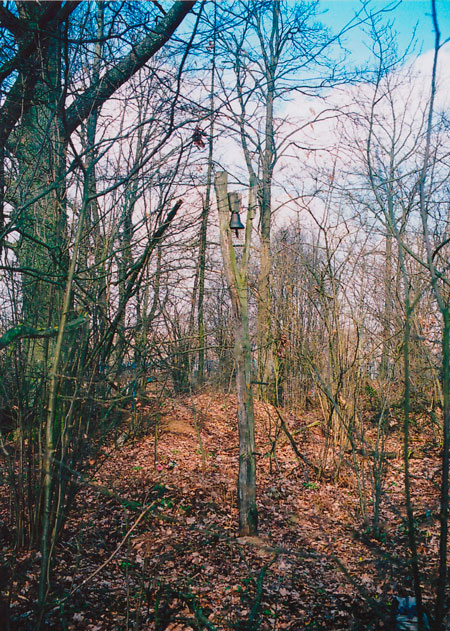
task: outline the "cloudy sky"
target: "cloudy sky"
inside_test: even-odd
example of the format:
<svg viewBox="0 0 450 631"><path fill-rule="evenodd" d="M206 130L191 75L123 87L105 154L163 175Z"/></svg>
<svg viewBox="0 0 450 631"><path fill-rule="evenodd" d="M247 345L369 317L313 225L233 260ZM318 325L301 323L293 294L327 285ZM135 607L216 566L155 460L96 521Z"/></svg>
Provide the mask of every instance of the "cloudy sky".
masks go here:
<svg viewBox="0 0 450 631"><path fill-rule="evenodd" d="M391 2L384 0L372 0L369 7L373 10L392 7L392 11L388 14L398 35L397 43L400 51L406 50L416 28L416 40L415 53L426 52L434 47L434 34L431 16L431 0L403 0ZM349 21L361 8L362 3L358 0L321 0L320 7L322 12L321 21L335 31L341 25ZM366 42L360 31L356 30L350 32L347 37L347 45L359 63L363 63L370 55ZM437 0L436 5L442 41L450 37L450 2L446 0Z"/></svg>

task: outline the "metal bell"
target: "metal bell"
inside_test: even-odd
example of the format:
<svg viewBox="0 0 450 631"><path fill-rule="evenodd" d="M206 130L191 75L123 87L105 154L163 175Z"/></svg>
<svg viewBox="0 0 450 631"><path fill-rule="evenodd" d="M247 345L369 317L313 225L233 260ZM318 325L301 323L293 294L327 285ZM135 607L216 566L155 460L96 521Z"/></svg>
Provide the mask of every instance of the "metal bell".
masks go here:
<svg viewBox="0 0 450 631"><path fill-rule="evenodd" d="M238 231L244 229L245 227L242 222L240 216L239 212L235 211L231 212L231 217L229 225L230 229L235 230L235 231L236 236L240 236Z"/></svg>
<svg viewBox="0 0 450 631"><path fill-rule="evenodd" d="M236 192L229 192L228 195L228 202L231 215L229 226L231 230L234 230L236 237L239 237L239 230L244 229L244 225L241 221L239 212L241 207L241 195Z"/></svg>

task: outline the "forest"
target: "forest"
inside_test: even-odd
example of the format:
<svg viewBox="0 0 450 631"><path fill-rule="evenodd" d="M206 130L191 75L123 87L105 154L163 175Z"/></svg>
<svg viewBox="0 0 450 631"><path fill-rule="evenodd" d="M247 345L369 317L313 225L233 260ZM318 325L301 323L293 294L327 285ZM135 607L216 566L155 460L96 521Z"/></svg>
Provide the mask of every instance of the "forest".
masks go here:
<svg viewBox="0 0 450 631"><path fill-rule="evenodd" d="M450 122L448 106L450 51L446 2L267 0L2 0L0 10L0 631L166 631L450 630L449 598L450 316ZM405 13L417 13L417 23L408 30Z"/></svg>

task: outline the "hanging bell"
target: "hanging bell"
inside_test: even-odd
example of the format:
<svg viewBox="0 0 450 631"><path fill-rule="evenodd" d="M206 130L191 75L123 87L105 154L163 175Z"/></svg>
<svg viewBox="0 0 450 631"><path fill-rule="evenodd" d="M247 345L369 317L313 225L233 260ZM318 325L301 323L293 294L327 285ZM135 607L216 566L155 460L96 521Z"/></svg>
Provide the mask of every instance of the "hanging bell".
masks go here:
<svg viewBox="0 0 450 631"><path fill-rule="evenodd" d="M234 230L237 238L239 235L239 230L241 230L245 228L241 220L239 212L235 211L231 212L231 217L229 225L230 229Z"/></svg>
<svg viewBox="0 0 450 631"><path fill-rule="evenodd" d="M234 192L230 192L228 195L228 203L231 216L229 225L230 229L235 231L236 237L239 237L239 230L244 229L244 225L241 221L239 212L241 207L241 194Z"/></svg>

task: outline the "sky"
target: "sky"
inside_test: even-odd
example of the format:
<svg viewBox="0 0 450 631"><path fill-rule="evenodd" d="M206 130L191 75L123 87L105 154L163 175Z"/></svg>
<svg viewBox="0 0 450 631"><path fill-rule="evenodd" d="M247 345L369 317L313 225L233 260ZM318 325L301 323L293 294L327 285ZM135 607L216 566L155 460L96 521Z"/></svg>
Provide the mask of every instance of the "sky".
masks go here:
<svg viewBox="0 0 450 631"><path fill-rule="evenodd" d="M417 119L419 126L429 94L434 48L434 33L431 12L431 1L404 0L391 12L389 18L398 34L396 39L399 55L408 47L416 27L416 43L404 68L398 68L401 86L395 89L395 105L399 120L403 121L403 134L414 125L413 121ZM288 151L289 158L279 163L274 183L274 197L280 205L291 195L312 189L311 174L316 170L319 176L329 168L331 172L336 154L336 144L335 120L326 116L323 122L311 124L299 132L298 146L312 145L316 151L297 153L293 148ZM365 83L364 78L358 85L339 86L329 91L327 104L298 92L287 102L283 104L282 116L295 127L296 121L311 116L334 103L357 110L359 99L371 99L372 85ZM361 2L354 0L320 0L318 19L336 33L361 7ZM439 88L435 105L436 111L447 107L450 84L450 42L440 52L437 76ZM350 53L346 60L349 66L364 66L365 61L375 62L369 47L365 46L361 31L354 29L348 33L345 44ZM450 0L437 0L437 11L442 43L450 37ZM290 205L281 208L276 220L281 223L292 218ZM309 204L317 216L323 216L322 203L318 197ZM386 0L372 0L370 7L376 10L390 5ZM345 170L352 165L348 152L344 154ZM308 215L301 210L302 224L308 226ZM408 70L415 79L407 80ZM352 106L354 95L358 96ZM241 166L245 173L245 165ZM388 114L390 110L387 102Z"/></svg>
<svg viewBox="0 0 450 631"><path fill-rule="evenodd" d="M385 14L383 21L389 19L398 35L396 39L400 54L407 48L415 31L416 43L404 68L398 68L399 75L405 75L405 87L396 91L396 102L400 112L406 112L406 105L414 111L414 116L420 117L420 112L416 112L413 106L426 103L429 94L434 48L434 33L431 12L431 0L404 0L400 2L390 2L386 0L372 0L368 5L371 10L380 10L388 6L394 7L392 12ZM306 163L313 169L319 160L318 167L324 168L326 151L336 141L333 118L325 116L325 121L304 128L299 134L298 145L310 142L316 150L305 156L305 152L297 154L293 149L289 149L290 163L285 163L280 178L286 178L291 182L307 180L306 172L299 178L298 173ZM305 116L314 118L315 114L335 103L349 107L355 92L361 97L365 93L369 99L372 88L364 82L364 75L358 85L338 86L334 92L332 88L328 93L329 100L326 104L300 92L291 95L289 100L281 104L277 112L295 127L297 120L305 122ZM361 8L360 0L320 0L318 20L328 26L333 33L338 32ZM364 66L364 62L370 60L372 66L376 63L369 46L365 44L360 30L353 29L348 32L345 44L350 53L345 60L349 66ZM446 44L439 54L438 77L439 90L436 101L436 111L447 106L450 83L450 43ZM442 44L450 35L450 0L437 0L436 4ZM222 140L221 145L224 149L224 156L233 156L232 163L245 181L246 168L239 149L230 149L233 144ZM410 83L406 78L408 71L418 79ZM224 164L228 164L229 157L223 157ZM322 152L316 151L320 147L324 148ZM334 157L331 151L328 157Z"/></svg>
<svg viewBox="0 0 450 631"><path fill-rule="evenodd" d="M372 0L370 7L376 10L390 5L395 7L392 12L386 14L393 23L395 29L398 34L397 41L400 52L406 50L417 24L415 54L433 49L434 45L434 33L431 15L431 0L403 0L399 2L389 2L385 0ZM334 32L354 15L361 7L361 3L357 0L320 0L321 15L320 20ZM347 36L347 44L352 53L356 65L362 64L369 56L369 51L359 30L353 30ZM437 0L436 5L439 25L441 33L441 42L450 37L450 0Z"/></svg>

